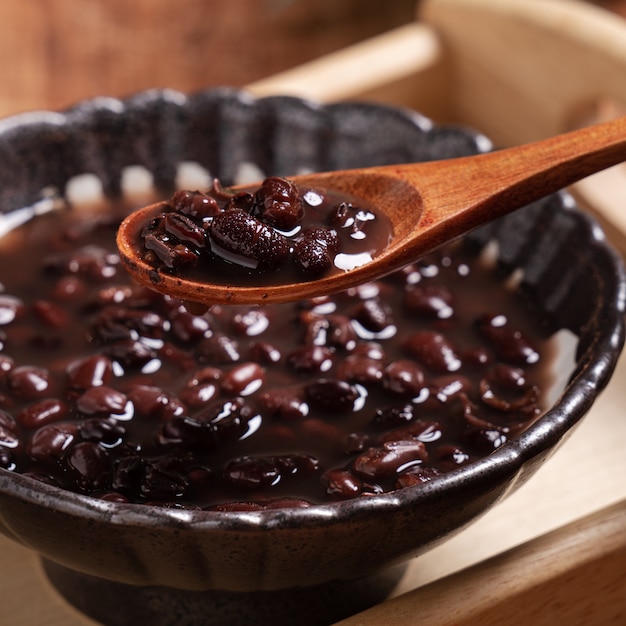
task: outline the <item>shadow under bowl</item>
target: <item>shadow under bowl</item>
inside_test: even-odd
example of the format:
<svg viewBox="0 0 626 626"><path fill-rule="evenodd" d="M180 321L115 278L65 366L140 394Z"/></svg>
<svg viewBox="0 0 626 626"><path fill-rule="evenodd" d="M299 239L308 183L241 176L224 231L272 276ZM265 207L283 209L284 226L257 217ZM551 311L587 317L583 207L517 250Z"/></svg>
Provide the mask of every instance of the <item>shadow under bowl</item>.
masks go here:
<svg viewBox="0 0 626 626"><path fill-rule="evenodd" d="M577 210L567 193L553 195L465 236L464 244L478 250L495 239L499 250L498 266L503 276L522 269L521 287L531 307L555 330L568 329L578 337L576 363L566 387L550 409L529 429L484 458L420 486L378 496L301 509L227 513L179 510L106 502L64 490L0 469L0 532L42 554L49 578L61 593L82 610L104 623L203 624L330 623L381 600L400 574L393 567L429 549L465 527L527 480L576 426L610 378L624 342L624 268L593 219ZM172 189L181 163L196 162L227 185L236 181L243 164L252 164L265 174L279 175L463 156L491 148L484 136L456 127L438 126L410 111L368 103L343 103L321 106L289 96L254 99L235 89L214 89L188 96L172 91L148 91L125 100L102 98L82 103L68 111L24 114L0 121L0 206L5 213L34 203L51 187L63 195L71 178L87 172L97 175L107 196L120 195L125 167L141 165L152 173L157 188Z"/></svg>

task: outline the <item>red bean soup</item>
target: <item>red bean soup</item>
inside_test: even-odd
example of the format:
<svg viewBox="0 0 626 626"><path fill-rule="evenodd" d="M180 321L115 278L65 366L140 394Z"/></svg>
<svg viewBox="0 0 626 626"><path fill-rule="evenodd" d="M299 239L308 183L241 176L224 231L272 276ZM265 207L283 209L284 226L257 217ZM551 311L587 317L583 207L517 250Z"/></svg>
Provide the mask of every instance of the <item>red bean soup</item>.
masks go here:
<svg viewBox="0 0 626 626"><path fill-rule="evenodd" d="M260 185L236 192L224 190L217 179L208 191L177 191L169 201L158 204L154 215L146 220L135 242L137 254L154 267L156 273L163 272L187 279L224 285L259 285L259 277L266 285L305 281L344 272L366 263L387 247L392 237L392 227L386 216L364 201L334 191L300 187L290 180L279 177L268 177Z"/></svg>
<svg viewBox="0 0 626 626"><path fill-rule="evenodd" d="M488 454L532 424L547 406L553 359L552 342L538 320L528 313L513 285L502 282L486 256L472 257L457 242L386 278L331 297L273 306L215 306L195 315L179 301L134 284L123 270L115 246L116 227L137 204L126 198L92 207L62 206L11 230L2 240L0 310L0 466L61 487L106 500L206 510L254 510L311 505L378 494L424 483ZM153 251L167 261L167 238L172 232L194 237L195 228L177 212L170 214L167 236L162 221L152 226ZM173 195L182 207L205 206L207 194L180 191ZM310 238L325 251L335 246L331 228ZM283 232L294 225L280 223Z"/></svg>

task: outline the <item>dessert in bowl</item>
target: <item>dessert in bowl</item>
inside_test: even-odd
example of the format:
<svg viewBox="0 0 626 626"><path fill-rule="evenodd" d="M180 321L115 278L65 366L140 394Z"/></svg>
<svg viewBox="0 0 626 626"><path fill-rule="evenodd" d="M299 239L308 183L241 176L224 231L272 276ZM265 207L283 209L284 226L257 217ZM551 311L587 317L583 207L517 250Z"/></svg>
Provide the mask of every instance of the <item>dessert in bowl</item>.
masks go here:
<svg viewBox="0 0 626 626"><path fill-rule="evenodd" d="M0 525L4 533L41 553L53 584L74 603L104 622L121 624L156 611L168 623L207 623L207 611L215 623L267 623L269 618L300 623L328 623L381 597L371 591L378 574L424 551L466 526L530 477L579 422L609 379L623 344L624 269L592 219L576 210L567 194L557 194L466 236L453 247L387 281L335 299L294 304L288 311L302 326L290 327L276 311L220 310L194 316L178 304L128 284L100 282L112 275L121 281L114 251L98 248L89 231L114 239L114 205L128 211L125 180L136 165L149 173L156 196L167 197L190 169L227 184L300 172L445 158L491 149L482 135L453 127L438 127L415 113L377 105L353 103L320 106L294 98L252 99L237 90L212 90L190 96L168 91L143 93L127 100L97 99L63 113L28 114L5 120L0 127L0 202L12 222L25 214L39 231L20 242L18 228L3 241L23 273L34 272L27 260L42 248L45 280L37 284L27 311L11 297L24 281L4 273L2 407L6 440L0 479ZM481 259L496 248L491 273L516 289L546 338L563 329L577 338L575 360L553 397L539 401L536 390L545 380L545 370L520 378L519 367L487 345L455 351L444 340L457 311L440 285L426 297L416 286L450 270L457 278L472 257ZM498 366L521 390L513 403L519 411L496 427L494 413L475 415L473 393L489 394L502 381L480 375L465 388L454 366L424 366L422 353L438 353L477 369ZM85 173L97 180L106 198L105 208L74 222L72 190ZM431 397L448 394L464 421L461 444L439 430ZM514 322L507 345L532 362L535 351ZM58 336L88 334L92 355L69 353ZM343 416L347 407L378 417L373 425L357 427ZM473 328L493 337L502 325L484 314ZM187 393L172 397L165 388L178 367ZM413 317L434 317L436 334L407 326ZM412 297L408 313L401 314L397 291L408 290ZM68 331L64 329L63 297L74 309ZM213 466L209 459L236 445L243 446ZM138 441L147 424L156 448ZM394 397L382 407L383 392L366 392L377 384ZM47 326L29 336L29 320ZM272 443L255 449L260 432ZM124 597L118 612L108 600ZM290 368L275 372L274 359ZM45 374L39 360L48 353ZM349 608L336 598L355 600ZM225 485L239 489L234 497Z"/></svg>

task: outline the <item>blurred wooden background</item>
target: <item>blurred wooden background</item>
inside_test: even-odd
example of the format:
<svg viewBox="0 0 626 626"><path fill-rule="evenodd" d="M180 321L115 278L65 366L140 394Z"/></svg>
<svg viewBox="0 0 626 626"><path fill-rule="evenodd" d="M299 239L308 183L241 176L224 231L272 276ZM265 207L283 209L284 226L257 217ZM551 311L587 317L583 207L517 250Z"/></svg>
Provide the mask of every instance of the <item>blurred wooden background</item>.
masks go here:
<svg viewBox="0 0 626 626"><path fill-rule="evenodd" d="M240 86L408 22L414 19L416 0L398 0L382 3L377 0L177 0L2 0L0 7L0 116L35 108L63 108L81 99L98 95L124 96L151 87L169 87L187 92L215 85Z"/></svg>
<svg viewBox="0 0 626 626"><path fill-rule="evenodd" d="M241 86L415 20L416 0L227 0L40 0L1 0L0 9L0 116L38 108L62 109L82 99L100 95L124 96L147 88L168 87L188 92L215 85ZM625 0L596 0L596 4L626 15Z"/></svg>

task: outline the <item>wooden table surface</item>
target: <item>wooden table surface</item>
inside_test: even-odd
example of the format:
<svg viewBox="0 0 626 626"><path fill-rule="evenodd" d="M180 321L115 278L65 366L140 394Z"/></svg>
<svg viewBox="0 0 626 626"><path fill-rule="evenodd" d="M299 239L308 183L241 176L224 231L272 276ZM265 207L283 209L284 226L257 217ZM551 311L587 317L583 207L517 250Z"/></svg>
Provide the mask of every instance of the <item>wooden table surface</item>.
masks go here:
<svg viewBox="0 0 626 626"><path fill-rule="evenodd" d="M154 87L170 88L188 92L218 85L241 86L414 20L416 0L398 0L382 4L376 0L155 0L47 0L43 2L24 2L17 0L1 0L0 12L0 117L30 109L63 109L80 100L102 95L119 97Z"/></svg>
<svg viewBox="0 0 626 626"><path fill-rule="evenodd" d="M176 3L169 0L48 0L41 2L2 0L0 8L0 117L33 109L63 109L82 99L103 95L120 97L155 87L166 87L189 92L217 85L240 87L400 26L414 21L419 0L397 0L382 3L377 0L180 0ZM595 4L626 17L626 0L592 0Z"/></svg>

